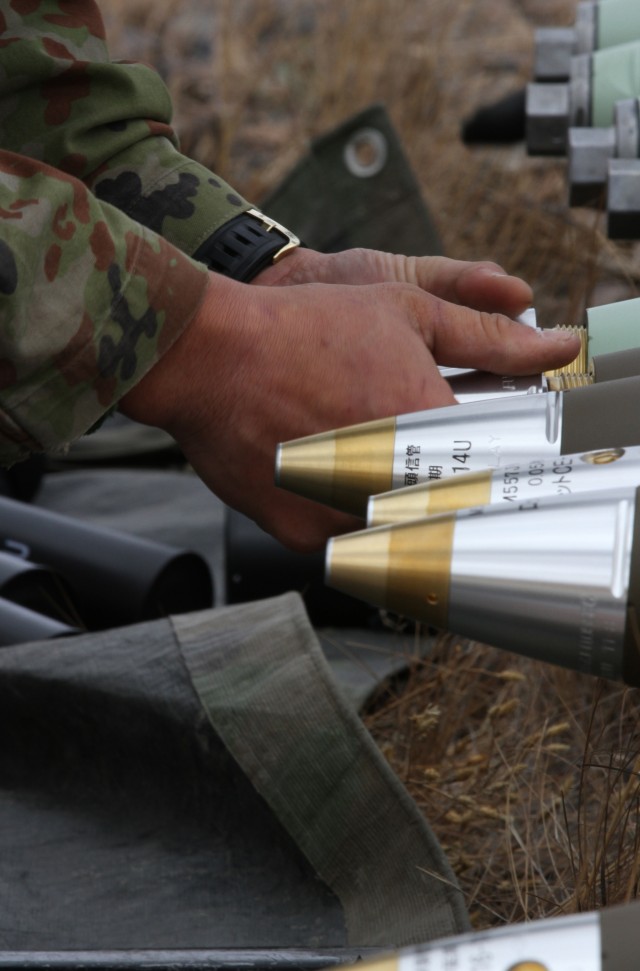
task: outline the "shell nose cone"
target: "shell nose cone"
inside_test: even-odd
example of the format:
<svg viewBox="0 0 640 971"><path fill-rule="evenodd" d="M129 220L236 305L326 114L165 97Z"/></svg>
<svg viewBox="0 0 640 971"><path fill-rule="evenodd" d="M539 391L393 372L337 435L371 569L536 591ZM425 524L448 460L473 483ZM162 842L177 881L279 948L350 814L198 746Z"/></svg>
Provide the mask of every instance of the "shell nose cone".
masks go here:
<svg viewBox="0 0 640 971"><path fill-rule="evenodd" d="M328 433L290 441L277 445L275 480L278 486L305 497L330 504L335 468L335 433Z"/></svg>
<svg viewBox="0 0 640 971"><path fill-rule="evenodd" d="M445 478L373 496L369 500L367 511L367 522L370 527L403 522L488 504L491 500L492 469L471 473L461 478Z"/></svg>
<svg viewBox="0 0 640 971"><path fill-rule="evenodd" d="M388 530L365 530L333 538L327 545L325 568L325 580L328 586L381 607L386 607L387 591L387 579L389 567L389 548L390 534Z"/></svg>
<svg viewBox="0 0 640 971"><path fill-rule="evenodd" d="M449 590L453 536L455 525L455 516L438 516L430 519L370 529L333 538L327 548L325 580L329 586L380 607L396 611L416 620L422 620L440 627L446 627L449 605Z"/></svg>
<svg viewBox="0 0 640 971"><path fill-rule="evenodd" d="M389 418L281 443L278 447L276 459L276 483L283 488L340 510L365 517L368 499L372 493L390 490L392 486L395 433L395 418Z"/></svg>

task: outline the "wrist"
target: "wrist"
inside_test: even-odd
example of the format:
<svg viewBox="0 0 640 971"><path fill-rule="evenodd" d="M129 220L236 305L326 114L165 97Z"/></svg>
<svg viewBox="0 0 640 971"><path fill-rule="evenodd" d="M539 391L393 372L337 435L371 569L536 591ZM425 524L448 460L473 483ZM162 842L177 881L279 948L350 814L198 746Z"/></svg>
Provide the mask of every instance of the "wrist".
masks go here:
<svg viewBox="0 0 640 971"><path fill-rule="evenodd" d="M252 285L273 287L303 284L311 282L323 282L323 267L328 258L317 251L304 247L300 247L292 250L276 263L266 267L257 274L251 281Z"/></svg>
<svg viewBox="0 0 640 971"><path fill-rule="evenodd" d="M256 209L249 209L220 226L194 253L194 259L204 263L211 271L241 282L251 282L262 270L277 263L301 245L298 237L289 230Z"/></svg>

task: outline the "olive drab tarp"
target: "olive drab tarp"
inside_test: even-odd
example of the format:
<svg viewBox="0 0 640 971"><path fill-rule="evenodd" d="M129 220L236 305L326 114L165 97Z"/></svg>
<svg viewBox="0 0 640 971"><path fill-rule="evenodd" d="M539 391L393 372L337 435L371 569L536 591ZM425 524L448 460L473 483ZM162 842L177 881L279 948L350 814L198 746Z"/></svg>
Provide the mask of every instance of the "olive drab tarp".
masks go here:
<svg viewBox="0 0 640 971"><path fill-rule="evenodd" d="M417 180L398 135L383 105L373 105L312 142L308 153L278 187L261 201L261 207L270 216L295 232L309 246L328 253L361 246L409 255L442 255L442 247L435 223L426 205Z"/></svg>
<svg viewBox="0 0 640 971"><path fill-rule="evenodd" d="M414 649L411 635L311 630L298 593L263 601L182 615L119 629L0 649L0 952L148 948L332 948L394 946L456 932L467 927L463 901L442 852L425 821L376 748L355 709L384 672L374 661L384 655L403 661ZM197 478L183 473L133 470L83 470L47 475L36 501L51 509L196 549L208 557L219 580L223 511Z"/></svg>

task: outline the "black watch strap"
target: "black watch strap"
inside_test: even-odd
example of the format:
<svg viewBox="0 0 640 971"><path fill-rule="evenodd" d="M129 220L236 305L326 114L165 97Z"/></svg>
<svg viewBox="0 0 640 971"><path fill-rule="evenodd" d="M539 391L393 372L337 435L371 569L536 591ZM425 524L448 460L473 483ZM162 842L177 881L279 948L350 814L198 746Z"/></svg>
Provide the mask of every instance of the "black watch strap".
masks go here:
<svg viewBox="0 0 640 971"><path fill-rule="evenodd" d="M300 245L300 240L291 232L257 210L250 209L227 222L212 234L198 249L193 255L194 259L205 264L213 271L225 275L241 282L248 282L267 266L277 261L284 255Z"/></svg>

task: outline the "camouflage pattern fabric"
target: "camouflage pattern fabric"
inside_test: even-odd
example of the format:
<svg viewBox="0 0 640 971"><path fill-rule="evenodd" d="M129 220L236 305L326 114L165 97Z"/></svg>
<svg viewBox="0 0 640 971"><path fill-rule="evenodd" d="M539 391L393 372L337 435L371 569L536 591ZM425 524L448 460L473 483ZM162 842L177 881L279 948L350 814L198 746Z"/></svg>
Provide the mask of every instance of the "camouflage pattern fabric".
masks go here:
<svg viewBox="0 0 640 971"><path fill-rule="evenodd" d="M170 98L160 77L143 65L110 63L100 14L93 0L0 0L0 387L0 462L9 465L34 450L58 450L84 433L142 377L186 327L201 301L207 271L188 257L218 227L251 205L205 168L180 154L172 128Z"/></svg>
<svg viewBox="0 0 640 971"><path fill-rule="evenodd" d="M0 150L0 462L8 465L32 451L54 450L80 436L120 399L149 369L189 323L200 302L207 278L205 268L117 209L96 199L82 183L37 161Z"/></svg>
<svg viewBox="0 0 640 971"><path fill-rule="evenodd" d="M110 62L100 12L94 0L0 0L0 143L2 148L35 158L83 180L99 198L116 206L187 253L192 254L217 228L251 205L209 170L181 154L171 124L172 103L162 79L146 65Z"/></svg>

